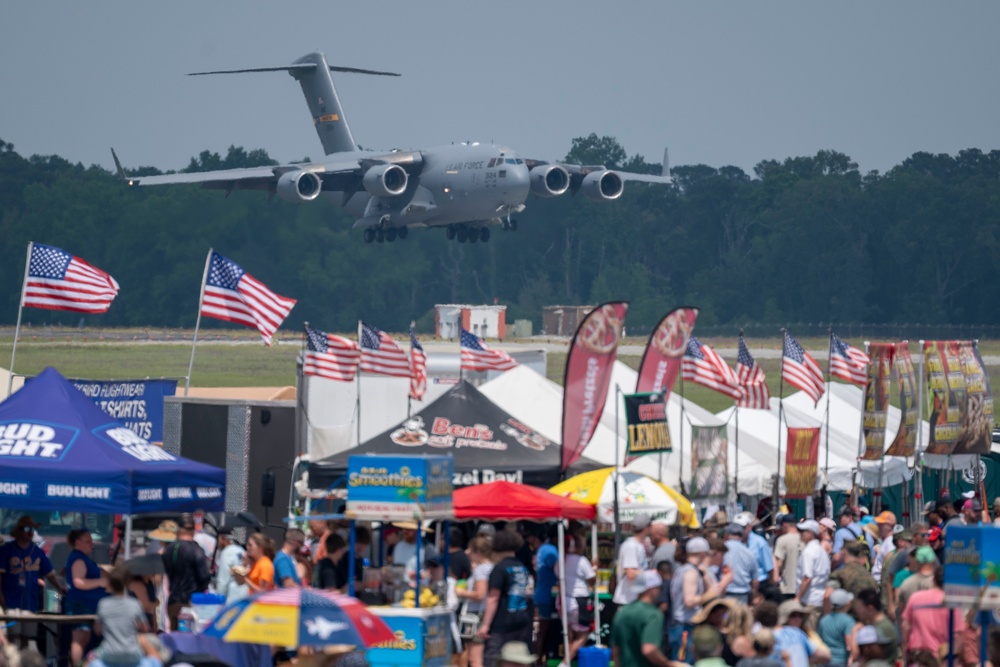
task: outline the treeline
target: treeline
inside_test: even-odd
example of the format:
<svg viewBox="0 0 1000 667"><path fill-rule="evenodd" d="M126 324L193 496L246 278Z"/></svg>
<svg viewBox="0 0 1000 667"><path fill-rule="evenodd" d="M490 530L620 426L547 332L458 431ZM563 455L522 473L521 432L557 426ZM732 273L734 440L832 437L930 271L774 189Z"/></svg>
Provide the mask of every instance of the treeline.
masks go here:
<svg viewBox="0 0 1000 667"><path fill-rule="evenodd" d="M416 230L403 242L365 245L351 218L328 201L293 205L257 192L224 193L192 187L128 188L102 167L72 164L57 156L21 156L12 145L0 140L0 236L3 240L1 322L15 322L27 243L32 240L61 247L112 273L123 289L109 313L86 321L105 326L193 327L206 252L213 246L278 292L300 300L285 327L298 328L304 319L330 331L352 331L360 317L386 330L404 331L413 318L424 332L432 327L434 303L507 303L508 319L531 318L539 329L542 305L593 303L623 297L633 302L627 323L630 335L648 331L669 307L688 303L702 307L699 323L740 325L747 322L1000 323L1000 281L995 267L1000 259L1000 152L969 149L954 156L917 153L884 174L862 174L848 156L832 151L758 164L751 175L736 167L675 166L672 187L628 183L621 201L601 205L581 198L530 199L516 232L496 231L488 244L447 242L441 230ZM641 156L629 156L614 138L593 136L575 139L566 161L656 172ZM226 157L206 150L192 159L186 171L273 164L266 151L231 147ZM26 310L24 322L74 324L80 319L72 314ZM127 169L131 173L157 173L156 168Z"/></svg>

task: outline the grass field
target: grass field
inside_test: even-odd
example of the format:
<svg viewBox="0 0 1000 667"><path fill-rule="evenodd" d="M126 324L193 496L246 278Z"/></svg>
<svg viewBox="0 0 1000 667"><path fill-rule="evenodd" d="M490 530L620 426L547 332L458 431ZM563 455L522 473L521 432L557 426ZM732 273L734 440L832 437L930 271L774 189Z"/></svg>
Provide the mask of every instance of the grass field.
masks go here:
<svg viewBox="0 0 1000 667"><path fill-rule="evenodd" d="M128 379L152 377L182 378L186 375L191 351L192 331L99 330L84 331L72 329L65 331L23 332L17 348L16 369L19 374L33 375L52 365L68 377L94 379ZM199 341L191 385L208 387L227 386L283 386L295 384L295 359L301 348L292 338L269 348L262 344L258 335L251 331L211 330ZM772 396L778 396L780 359L764 359L759 352L765 350L780 350L781 340L776 336L772 339L750 339L748 344L767 376ZM731 406L731 399L703 387L685 383L684 396L712 412L717 412ZM1000 381L1000 365L989 365L990 357L1000 357L1000 341L982 341L980 346L992 385ZM547 376L560 385L563 380L566 352L550 351L547 356ZM13 332L0 337L0 367L9 365ZM800 339L803 346L810 351L825 350L828 344L825 338ZM735 349L735 338L702 340L716 349ZM618 358L632 368L638 368L642 356L624 353ZM624 343L631 346L644 346L645 339L631 338ZM917 356L917 343L912 343L911 354ZM785 386L784 394L789 395L796 390ZM862 341L851 340L851 344L860 346ZM680 391L679 381L674 391Z"/></svg>

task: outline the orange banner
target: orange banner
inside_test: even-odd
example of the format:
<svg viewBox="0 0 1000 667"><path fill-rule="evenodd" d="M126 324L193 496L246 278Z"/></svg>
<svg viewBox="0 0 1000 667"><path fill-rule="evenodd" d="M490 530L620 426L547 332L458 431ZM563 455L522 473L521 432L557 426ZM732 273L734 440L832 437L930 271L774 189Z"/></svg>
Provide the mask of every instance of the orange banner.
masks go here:
<svg viewBox="0 0 1000 667"><path fill-rule="evenodd" d="M786 489L785 497L791 499L810 498L816 488L820 432L820 428L790 428L787 433L785 481Z"/></svg>

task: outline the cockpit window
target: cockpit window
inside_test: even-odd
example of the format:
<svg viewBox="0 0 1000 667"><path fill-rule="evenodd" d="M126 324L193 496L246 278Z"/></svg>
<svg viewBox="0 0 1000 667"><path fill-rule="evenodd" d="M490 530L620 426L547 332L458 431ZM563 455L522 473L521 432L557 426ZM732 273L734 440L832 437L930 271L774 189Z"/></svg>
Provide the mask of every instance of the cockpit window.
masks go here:
<svg viewBox="0 0 1000 667"><path fill-rule="evenodd" d="M516 164L516 160L511 158L506 158L505 161L506 164Z"/></svg>

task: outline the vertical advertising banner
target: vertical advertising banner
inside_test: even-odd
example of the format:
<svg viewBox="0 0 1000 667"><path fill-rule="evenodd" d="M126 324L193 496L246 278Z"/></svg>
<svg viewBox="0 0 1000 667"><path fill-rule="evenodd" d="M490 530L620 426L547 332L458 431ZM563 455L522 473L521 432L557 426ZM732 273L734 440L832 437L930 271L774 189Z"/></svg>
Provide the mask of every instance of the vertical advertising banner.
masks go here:
<svg viewBox="0 0 1000 667"><path fill-rule="evenodd" d="M164 397L176 395L177 380L117 380L111 381L72 379L74 386L90 398L109 416L121 422L140 437L151 443L162 444L163 439L164 407Z"/></svg>
<svg viewBox="0 0 1000 667"><path fill-rule="evenodd" d="M994 418L994 407L989 378L985 372L977 344L972 341L962 341L959 345L959 355L965 379L966 395L966 407L962 414L961 424L954 454L988 454L991 449Z"/></svg>
<svg viewBox="0 0 1000 667"><path fill-rule="evenodd" d="M626 461L641 455L668 452L673 451L667 422L666 405L662 392L624 395L627 436Z"/></svg>
<svg viewBox="0 0 1000 667"><path fill-rule="evenodd" d="M910 457L915 455L919 415L918 404L917 378L909 351L908 340L895 344L895 354L894 371L897 381L898 394L900 413L900 424L896 435L885 455Z"/></svg>
<svg viewBox="0 0 1000 667"><path fill-rule="evenodd" d="M692 470L691 497L699 498L725 496L728 491L728 464L727 460L728 448L727 427L723 425L718 427L704 427L692 426L692 447L691 452Z"/></svg>
<svg viewBox="0 0 1000 667"><path fill-rule="evenodd" d="M602 304L589 313L579 325L571 343L566 362L564 381L564 395L562 437L562 470L566 469L578 459L589 442L600 420L608 393L611 376L628 308L628 302L621 301Z"/></svg>
<svg viewBox="0 0 1000 667"><path fill-rule="evenodd" d="M874 343L869 346L869 354L871 361L868 367L868 374L865 391L863 417L863 431L865 448L861 458L865 460L878 460L883 456L885 445L887 415L891 386L893 358L895 347L890 343Z"/></svg>
<svg viewBox="0 0 1000 667"><path fill-rule="evenodd" d="M636 393L664 392L666 401L672 391L675 380L681 368L682 360L688 341L693 331L699 310L693 307L680 307L669 312L660 322L651 334L641 361L637 380Z"/></svg>
<svg viewBox="0 0 1000 667"><path fill-rule="evenodd" d="M820 432L820 428L788 428L787 435L785 480L786 486L785 498L796 499L810 498L816 488Z"/></svg>
<svg viewBox="0 0 1000 667"><path fill-rule="evenodd" d="M948 455L953 453L959 438L963 412L966 402L966 382L959 355L959 341L924 341L924 348L928 402L929 408L930 439L927 450L927 454Z"/></svg>

